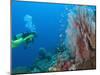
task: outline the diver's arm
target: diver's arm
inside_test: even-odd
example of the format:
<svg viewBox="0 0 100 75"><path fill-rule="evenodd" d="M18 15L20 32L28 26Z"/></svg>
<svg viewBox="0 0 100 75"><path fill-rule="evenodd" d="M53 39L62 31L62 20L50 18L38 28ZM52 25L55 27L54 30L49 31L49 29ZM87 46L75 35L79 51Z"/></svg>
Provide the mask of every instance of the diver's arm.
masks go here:
<svg viewBox="0 0 100 75"><path fill-rule="evenodd" d="M34 35L30 35L26 37L25 36L24 41L27 41L29 39L34 38Z"/></svg>

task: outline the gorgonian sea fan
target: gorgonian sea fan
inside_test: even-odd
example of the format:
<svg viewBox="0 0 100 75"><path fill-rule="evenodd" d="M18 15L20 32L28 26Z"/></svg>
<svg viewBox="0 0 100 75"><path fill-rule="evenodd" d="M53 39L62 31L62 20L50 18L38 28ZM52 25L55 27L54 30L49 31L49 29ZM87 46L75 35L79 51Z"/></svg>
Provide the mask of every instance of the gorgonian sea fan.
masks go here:
<svg viewBox="0 0 100 75"><path fill-rule="evenodd" d="M95 32L95 25L96 23L95 16L96 18L95 11L92 7L84 6L78 6L74 8L73 7L72 11L69 12L68 17L68 26L66 30L66 35L67 41L65 42L67 42L66 46L70 47L70 49L72 52L73 54L73 51L76 56L76 61L82 61L89 60L93 55L92 56L91 52L95 51L95 38L96 40L95 35L96 35Z"/></svg>

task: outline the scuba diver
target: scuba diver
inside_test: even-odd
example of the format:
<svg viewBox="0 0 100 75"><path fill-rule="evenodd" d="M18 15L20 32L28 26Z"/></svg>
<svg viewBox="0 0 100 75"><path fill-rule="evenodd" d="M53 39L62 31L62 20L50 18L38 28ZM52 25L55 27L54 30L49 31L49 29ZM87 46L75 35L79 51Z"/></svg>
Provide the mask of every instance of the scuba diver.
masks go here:
<svg viewBox="0 0 100 75"><path fill-rule="evenodd" d="M34 39L36 36L36 32L28 32L26 33L21 33L16 35L11 42L12 48L16 48L20 46L22 44L26 44L26 47L30 42L34 41Z"/></svg>

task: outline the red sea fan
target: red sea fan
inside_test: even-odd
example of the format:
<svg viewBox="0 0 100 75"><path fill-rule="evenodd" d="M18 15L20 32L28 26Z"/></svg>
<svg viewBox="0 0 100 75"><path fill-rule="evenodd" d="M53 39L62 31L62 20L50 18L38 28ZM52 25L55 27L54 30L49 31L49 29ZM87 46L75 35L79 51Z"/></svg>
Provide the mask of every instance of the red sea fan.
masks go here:
<svg viewBox="0 0 100 75"><path fill-rule="evenodd" d="M91 57L95 56L95 41L96 43L95 39L96 41L95 34L95 19L94 21L95 17L95 10L94 10L91 8L84 6L79 7L81 6L77 7L76 8L75 6L74 11L69 12L68 17L68 25L69 25L67 29L66 30L66 34L67 38L69 38L67 42L72 52L73 51L77 53L75 53L76 55L76 62L83 62L87 61L91 59Z"/></svg>

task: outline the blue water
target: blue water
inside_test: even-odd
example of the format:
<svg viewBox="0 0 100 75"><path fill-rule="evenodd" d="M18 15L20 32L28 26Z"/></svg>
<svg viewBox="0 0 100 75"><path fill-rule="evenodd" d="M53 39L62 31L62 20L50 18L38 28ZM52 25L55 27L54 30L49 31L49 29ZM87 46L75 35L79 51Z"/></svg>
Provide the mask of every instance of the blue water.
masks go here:
<svg viewBox="0 0 100 75"><path fill-rule="evenodd" d="M34 60L36 59L38 55L39 49L40 48L42 47L46 49L46 51L52 54L52 56L55 52L55 48L56 48L58 44L60 39L59 36L64 30L65 26L64 28L61 28L62 23L63 24L66 25L67 28L67 16L66 14L70 11L65 12L65 7L69 8L66 10L68 10L72 9L74 5L55 4L43 3L27 2L15 2L15 0L13 0L12 3L12 36L13 36L20 33L27 32L28 30L25 26L24 17L27 13L28 14L32 16L32 21L36 28L37 37L35 39L34 43L31 44L31 48L25 49L24 50L24 45L19 46L18 48L12 49L12 68L15 68L21 66L32 66L30 65L34 64Z"/></svg>

